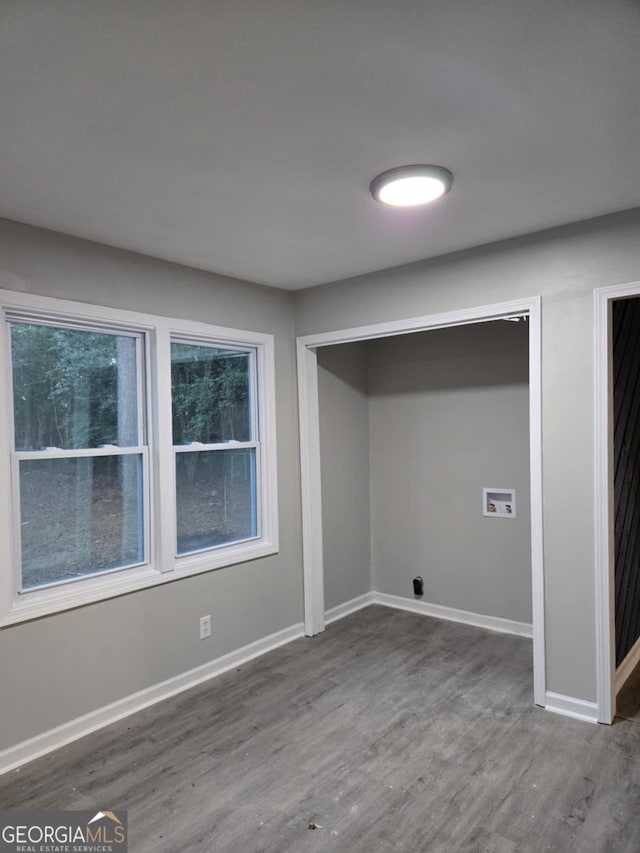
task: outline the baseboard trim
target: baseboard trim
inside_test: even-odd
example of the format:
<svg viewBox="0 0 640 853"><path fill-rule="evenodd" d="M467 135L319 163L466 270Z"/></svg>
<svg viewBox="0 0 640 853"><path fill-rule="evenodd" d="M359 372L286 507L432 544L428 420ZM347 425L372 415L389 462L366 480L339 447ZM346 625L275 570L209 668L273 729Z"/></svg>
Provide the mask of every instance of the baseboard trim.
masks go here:
<svg viewBox="0 0 640 853"><path fill-rule="evenodd" d="M582 700L548 691L547 690L546 695L545 710L575 719L592 723L598 723L598 703Z"/></svg>
<svg viewBox="0 0 640 853"><path fill-rule="evenodd" d="M327 610L325 613L324 621L326 625L345 617L374 603L374 592L368 592Z"/></svg>
<svg viewBox="0 0 640 853"><path fill-rule="evenodd" d="M383 605L437 618L466 624L499 632L532 638L533 634L532 624L519 622L498 617L484 615L417 600L412 600L398 596L374 592L372 603Z"/></svg>
<svg viewBox="0 0 640 853"><path fill-rule="evenodd" d="M300 623L267 636L207 663L123 698L0 752L0 774L12 770L101 728L217 676L294 640L304 636L304 625Z"/></svg>
<svg viewBox="0 0 640 853"><path fill-rule="evenodd" d="M631 674L640 662L640 636L617 669L615 675L615 690L616 694L620 691Z"/></svg>

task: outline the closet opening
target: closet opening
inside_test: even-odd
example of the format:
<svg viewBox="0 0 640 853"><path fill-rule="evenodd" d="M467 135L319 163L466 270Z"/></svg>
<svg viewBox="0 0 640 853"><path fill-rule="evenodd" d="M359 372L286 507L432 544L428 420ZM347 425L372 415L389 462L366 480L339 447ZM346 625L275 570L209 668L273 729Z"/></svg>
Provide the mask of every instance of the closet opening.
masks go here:
<svg viewBox="0 0 640 853"><path fill-rule="evenodd" d="M305 598L305 630L309 637L324 630L325 622L372 602L532 637L534 650L534 703L545 706L540 429L540 346L539 301L534 299L447 314L298 338L298 357L302 467ZM415 595L414 581L422 580L423 596Z"/></svg>

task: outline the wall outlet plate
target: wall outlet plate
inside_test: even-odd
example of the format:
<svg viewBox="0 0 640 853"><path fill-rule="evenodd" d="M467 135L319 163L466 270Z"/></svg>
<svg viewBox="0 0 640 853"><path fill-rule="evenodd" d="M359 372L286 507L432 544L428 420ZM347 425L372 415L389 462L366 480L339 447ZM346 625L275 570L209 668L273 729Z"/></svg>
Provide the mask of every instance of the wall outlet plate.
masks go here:
<svg viewBox="0 0 640 853"><path fill-rule="evenodd" d="M516 518L516 494L515 489L491 488L483 488L482 510L484 516L493 517L512 518Z"/></svg>
<svg viewBox="0 0 640 853"><path fill-rule="evenodd" d="M205 615L200 618L200 640L210 637L212 632L211 621L211 615Z"/></svg>

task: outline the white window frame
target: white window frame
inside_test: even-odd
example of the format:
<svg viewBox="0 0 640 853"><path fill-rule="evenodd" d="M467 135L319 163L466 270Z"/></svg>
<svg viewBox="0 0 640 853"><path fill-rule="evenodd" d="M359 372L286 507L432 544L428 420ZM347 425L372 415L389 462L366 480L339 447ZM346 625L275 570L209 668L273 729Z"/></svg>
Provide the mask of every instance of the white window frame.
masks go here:
<svg viewBox="0 0 640 853"><path fill-rule="evenodd" d="M40 589L51 588L110 573L123 571L150 563L149 508L150 487L149 468L149 445L147 439L146 378L144 350L145 344L145 334L118 327L114 324L86 324L70 323L66 318L56 317L46 319L31 312L4 310L4 319L8 325L7 334L9 339L11 325L15 323L44 326L128 337L136 342L136 388L138 420L136 445L91 447L68 449L53 447L40 450L15 450L12 395L9 393L9 405L4 408L11 415L8 430L12 447L11 460L12 502L12 542L14 587L19 596L30 595ZM87 575L57 580L31 588L22 589L21 550L20 476L19 471L21 461L38 460L98 458L108 456L140 456L141 464L143 502L142 531L142 560L130 564L102 570L88 571ZM11 366L11 359L8 353L6 362Z"/></svg>
<svg viewBox="0 0 640 853"><path fill-rule="evenodd" d="M174 456L174 471L178 453L187 453L213 451L227 452L235 450L254 449L256 453L256 491L259 496L261 479L260 440L261 430L258 400L258 349L254 346L242 346L225 344L225 351L235 351L249 354L249 382L250 396L251 440L245 441L206 443L194 442L190 444L182 445L173 444L172 448ZM257 534L235 543L224 544L181 554L177 554L177 534L176 538L176 559L183 565L197 565L203 554L210 555L210 551L227 548L259 539L262 526L262 508L258 499L256 505L256 520ZM170 344L219 347L220 343L218 339L197 338L171 335Z"/></svg>
<svg viewBox="0 0 640 853"><path fill-rule="evenodd" d="M277 468L276 448L274 339L272 335L33 295L0 290L0 350L5 369L0 370L0 402L6 418L0 429L0 565L6 568L0 572L0 626L20 622L205 572L278 553ZM16 477L12 476L13 442L13 405L9 331L9 321L17 315L23 320L142 336L144 404L140 415L145 418L148 453L147 475L144 480L145 498L146 562L141 565L90 575L58 584L18 592L19 555L13 527ZM175 340L251 350L256 354L253 388L257 435L251 444L256 446L256 507L258 523L257 537L178 557L175 488L175 457L172 438L171 341Z"/></svg>

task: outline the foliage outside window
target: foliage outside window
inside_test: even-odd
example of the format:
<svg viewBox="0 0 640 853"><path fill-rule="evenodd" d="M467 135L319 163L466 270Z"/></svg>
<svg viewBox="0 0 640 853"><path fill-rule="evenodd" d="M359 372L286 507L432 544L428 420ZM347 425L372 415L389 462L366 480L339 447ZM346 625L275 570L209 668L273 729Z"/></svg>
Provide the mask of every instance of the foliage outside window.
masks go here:
<svg viewBox="0 0 640 853"><path fill-rule="evenodd" d="M15 570L0 577L1 621L14 621L276 552L277 528L273 423L273 349L271 335L236 333L220 328L0 291L4 299L3 348L9 368L0 392L9 421L1 437L0 477L6 487L0 499L0 523L9 534L0 544L1 558Z"/></svg>

